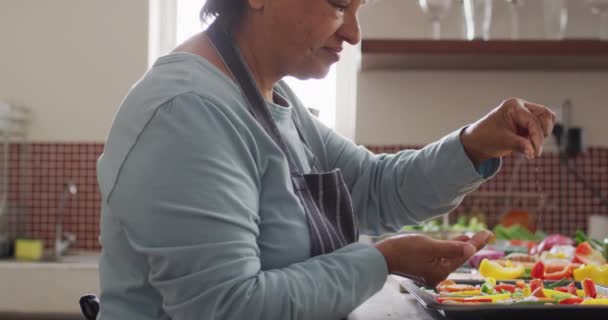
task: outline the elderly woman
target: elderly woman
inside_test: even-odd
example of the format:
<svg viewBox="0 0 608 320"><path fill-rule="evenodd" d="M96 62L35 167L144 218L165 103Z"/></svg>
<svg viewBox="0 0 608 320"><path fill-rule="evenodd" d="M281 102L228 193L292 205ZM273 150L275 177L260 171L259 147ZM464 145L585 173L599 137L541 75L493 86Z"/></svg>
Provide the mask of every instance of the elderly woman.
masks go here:
<svg viewBox="0 0 608 320"><path fill-rule="evenodd" d="M371 246L357 242L359 233L376 234L392 231L452 211L464 197L497 172L501 157L515 151L533 158L540 155L543 140L552 130L555 115L545 107L518 99L507 99L482 119L418 151L404 151L394 155L375 155L340 136L314 118L281 79L288 74L302 79L323 77L339 58L344 44L357 44L361 39L357 16L363 0L207 0L200 17L218 17L208 30L186 41L167 56L161 57L129 93L117 114L97 170L103 198L100 271L102 319L341 319L382 287L388 274L401 274L429 284L438 283L486 244L489 232L452 241L441 241L421 236L393 237Z"/></svg>

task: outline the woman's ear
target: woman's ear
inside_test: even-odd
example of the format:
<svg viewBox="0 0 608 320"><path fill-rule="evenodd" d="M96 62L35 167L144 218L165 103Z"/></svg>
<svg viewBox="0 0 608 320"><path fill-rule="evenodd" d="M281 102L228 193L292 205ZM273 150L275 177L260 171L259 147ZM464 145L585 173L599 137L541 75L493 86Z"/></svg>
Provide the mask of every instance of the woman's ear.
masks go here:
<svg viewBox="0 0 608 320"><path fill-rule="evenodd" d="M252 9L257 10L263 9L265 4L266 0L248 0L249 5Z"/></svg>

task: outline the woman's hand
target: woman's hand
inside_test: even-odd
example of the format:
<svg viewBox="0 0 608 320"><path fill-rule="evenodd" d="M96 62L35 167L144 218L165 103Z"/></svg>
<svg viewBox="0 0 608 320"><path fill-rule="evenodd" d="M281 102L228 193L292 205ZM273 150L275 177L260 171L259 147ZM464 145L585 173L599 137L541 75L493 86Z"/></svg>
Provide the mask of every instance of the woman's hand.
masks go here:
<svg viewBox="0 0 608 320"><path fill-rule="evenodd" d="M479 250L484 247L492 235L490 231L481 231L471 238L461 237L451 241L436 240L423 235L402 235L388 238L376 244L376 248L384 255L388 267L389 273L404 276L426 284L434 286L463 264Z"/></svg>
<svg viewBox="0 0 608 320"><path fill-rule="evenodd" d="M477 168L485 160L505 156L515 151L524 154L529 160L541 155L544 139L551 135L556 119L556 114L546 107L541 105L532 103L516 98L509 98L484 117L468 127L461 133L461 140L467 154Z"/></svg>

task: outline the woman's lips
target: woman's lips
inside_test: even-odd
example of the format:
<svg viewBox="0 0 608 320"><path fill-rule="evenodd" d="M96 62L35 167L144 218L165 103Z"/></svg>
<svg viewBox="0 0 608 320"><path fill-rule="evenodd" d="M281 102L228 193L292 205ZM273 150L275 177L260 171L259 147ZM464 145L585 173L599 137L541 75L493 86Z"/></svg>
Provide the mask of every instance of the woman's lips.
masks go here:
<svg viewBox="0 0 608 320"><path fill-rule="evenodd" d="M342 50L342 48L340 47L324 47L323 49L332 57L334 61L338 61L340 58L340 53Z"/></svg>

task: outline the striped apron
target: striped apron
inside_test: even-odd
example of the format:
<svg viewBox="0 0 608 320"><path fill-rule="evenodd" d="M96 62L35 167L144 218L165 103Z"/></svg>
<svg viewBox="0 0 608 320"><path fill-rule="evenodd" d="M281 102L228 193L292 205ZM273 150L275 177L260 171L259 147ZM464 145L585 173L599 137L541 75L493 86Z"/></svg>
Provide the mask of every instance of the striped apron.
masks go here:
<svg viewBox="0 0 608 320"><path fill-rule="evenodd" d="M281 149L287 159L294 190L304 209L306 216L310 237L311 256L316 256L332 252L358 240L358 228L356 216L354 214L350 194L339 169L323 172L318 165L318 161L314 161L310 173L306 174L300 172L266 105L265 101L254 80L252 75L233 38L220 21L216 21L209 27L207 34L219 54L237 82L248 103L250 111L255 118ZM308 147L297 120L294 122L301 140Z"/></svg>

